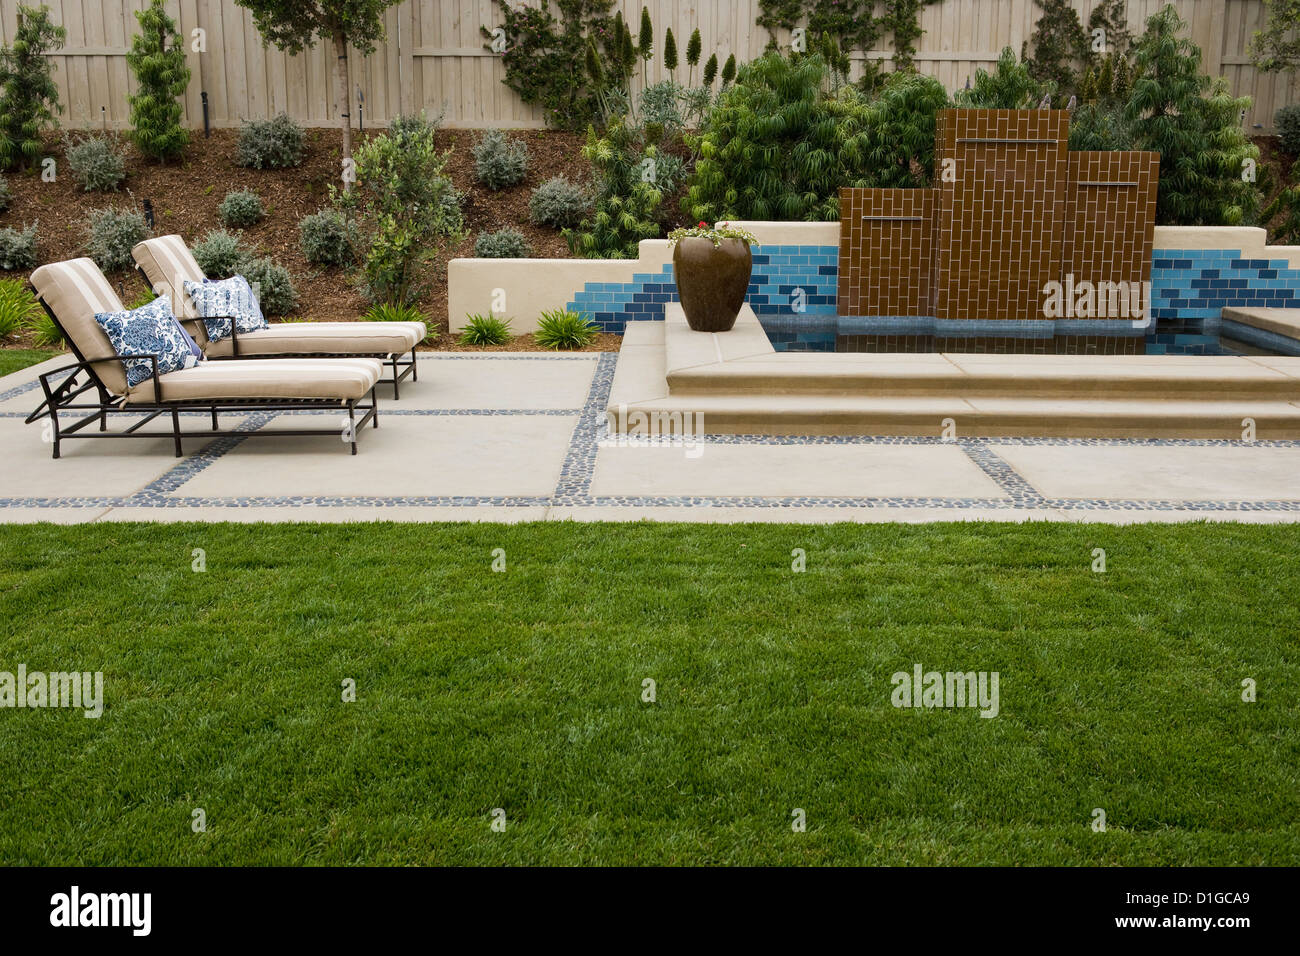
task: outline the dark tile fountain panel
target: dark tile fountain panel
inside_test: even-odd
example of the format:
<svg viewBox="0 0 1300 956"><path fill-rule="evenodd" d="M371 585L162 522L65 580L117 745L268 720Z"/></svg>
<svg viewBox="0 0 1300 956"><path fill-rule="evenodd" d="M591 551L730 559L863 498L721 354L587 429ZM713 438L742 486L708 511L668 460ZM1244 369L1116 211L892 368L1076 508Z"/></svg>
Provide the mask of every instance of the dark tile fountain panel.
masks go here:
<svg viewBox="0 0 1300 956"><path fill-rule="evenodd" d="M1045 310L1050 282L1075 290L1082 283L1139 283L1150 278L1159 154L1135 152L1068 152L1069 113L1061 110L944 110L937 119L934 185L931 189L842 189L838 314L846 316L924 316L953 321L1039 321L1052 318L1129 319L1130 315L1083 314L1049 315Z"/></svg>

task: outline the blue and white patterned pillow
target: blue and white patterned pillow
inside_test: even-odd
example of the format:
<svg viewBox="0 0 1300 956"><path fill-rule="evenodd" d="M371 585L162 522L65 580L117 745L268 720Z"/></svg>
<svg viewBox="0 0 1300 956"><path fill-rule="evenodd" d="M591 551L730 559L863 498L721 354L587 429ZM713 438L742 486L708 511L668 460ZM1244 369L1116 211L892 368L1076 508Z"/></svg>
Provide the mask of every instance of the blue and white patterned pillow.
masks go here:
<svg viewBox="0 0 1300 956"><path fill-rule="evenodd" d="M129 311L95 314L95 320L103 328L118 355L157 355L159 375L195 366L199 361L172 310L170 298L164 294L145 306ZM152 363L146 358L125 360L127 383L134 386L150 378L152 374Z"/></svg>
<svg viewBox="0 0 1300 956"><path fill-rule="evenodd" d="M237 332L244 333L268 328L269 324L264 317L257 299L248 281L243 276L237 275L228 279L195 281L187 280L183 283L184 289L204 323L210 341L217 342L231 335L231 318L235 319Z"/></svg>

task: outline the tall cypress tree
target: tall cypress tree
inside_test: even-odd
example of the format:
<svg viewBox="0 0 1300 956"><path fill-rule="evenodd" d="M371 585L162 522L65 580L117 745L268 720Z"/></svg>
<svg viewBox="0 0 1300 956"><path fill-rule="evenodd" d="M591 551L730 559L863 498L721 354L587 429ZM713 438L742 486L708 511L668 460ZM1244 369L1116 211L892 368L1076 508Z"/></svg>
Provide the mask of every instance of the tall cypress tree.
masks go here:
<svg viewBox="0 0 1300 956"><path fill-rule="evenodd" d="M189 141L189 134L181 124L182 108L178 98L184 94L191 76L175 22L165 12L163 0L153 0L148 8L135 13L142 32L134 37L127 61L137 80L137 93L128 97L134 141L142 152L163 162L180 154Z"/></svg>
<svg viewBox="0 0 1300 956"><path fill-rule="evenodd" d="M66 38L65 28L50 23L48 6L33 8L19 4L13 45L0 49L0 168L26 167L41 154L40 133L60 109L57 87L53 79L53 60L45 55L49 51L61 48Z"/></svg>

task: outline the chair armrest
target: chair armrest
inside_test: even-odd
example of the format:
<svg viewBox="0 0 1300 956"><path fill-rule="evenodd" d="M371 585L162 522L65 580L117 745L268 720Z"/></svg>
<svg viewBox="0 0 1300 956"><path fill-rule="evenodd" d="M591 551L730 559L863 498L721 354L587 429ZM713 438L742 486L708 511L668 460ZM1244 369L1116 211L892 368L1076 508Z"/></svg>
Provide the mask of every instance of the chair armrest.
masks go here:
<svg viewBox="0 0 1300 956"><path fill-rule="evenodd" d="M56 407L76 382L77 374L82 371L90 371L92 366L108 362L121 362L124 372L126 371L125 361L129 359L148 359L150 362L156 402L161 402L161 387L158 371L158 354L127 354L82 360L45 372L38 376L45 398L25 420L29 424L39 418L44 410L52 406ZM68 372L72 373L61 383L52 389L50 382L54 377ZM88 385L68 396L79 394Z"/></svg>

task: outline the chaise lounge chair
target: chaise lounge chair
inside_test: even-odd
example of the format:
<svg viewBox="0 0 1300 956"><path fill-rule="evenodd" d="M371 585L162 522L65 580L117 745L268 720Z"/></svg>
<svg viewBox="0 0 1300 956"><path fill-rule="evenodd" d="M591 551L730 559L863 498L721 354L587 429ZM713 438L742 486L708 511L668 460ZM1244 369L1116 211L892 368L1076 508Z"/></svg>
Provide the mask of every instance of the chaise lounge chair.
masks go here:
<svg viewBox="0 0 1300 956"><path fill-rule="evenodd" d="M392 374L381 380L393 386L395 399L399 397L399 385L408 375L418 382L415 347L427 337L427 328L423 322L318 322L284 323L251 332L239 331L231 321L232 335L210 343L206 328L185 289L184 282L203 282L206 278L180 235L169 235L142 241L131 250L139 271L156 295L170 295L176 314L209 359L239 358L244 359L324 357L343 358L369 357L382 360Z"/></svg>
<svg viewBox="0 0 1300 956"><path fill-rule="evenodd" d="M65 336L77 361L39 376L45 399L26 420L28 424L48 416L52 423L53 458L59 458L61 440L76 438L158 437L157 433L141 433L140 427L169 412L176 457L182 456L182 434L188 437L326 435L341 437L357 454L357 436L367 422L378 428L375 389L384 369L375 359L282 359L262 361L200 361L192 367L160 373L158 354L119 354L94 315L125 311L118 297L92 259L82 258L39 267L30 278L38 300ZM347 416L347 427L259 432L219 430L219 412L317 410L334 407ZM212 430L181 432L180 412L194 410L211 413ZM145 415L119 433L106 431L109 413ZM132 386L128 374L128 359L147 360L150 374ZM68 412L85 414L66 427L59 414ZM98 421L98 431L83 431L90 423Z"/></svg>

